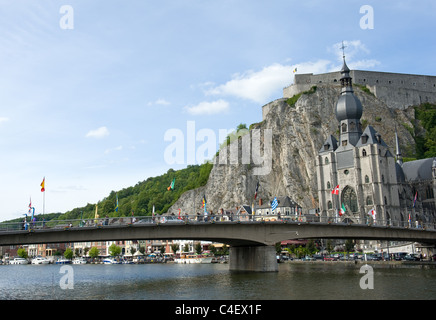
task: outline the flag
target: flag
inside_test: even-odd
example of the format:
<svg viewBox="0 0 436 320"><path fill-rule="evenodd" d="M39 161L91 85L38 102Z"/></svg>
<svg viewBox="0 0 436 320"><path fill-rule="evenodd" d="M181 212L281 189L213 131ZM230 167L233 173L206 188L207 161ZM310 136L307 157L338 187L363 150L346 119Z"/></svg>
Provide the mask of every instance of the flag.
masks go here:
<svg viewBox="0 0 436 320"><path fill-rule="evenodd" d="M332 191L332 194L339 195L339 185L337 185L336 188L335 187Z"/></svg>
<svg viewBox="0 0 436 320"><path fill-rule="evenodd" d="M155 210L155 205L153 205L152 211L152 215L154 218Z"/></svg>
<svg viewBox="0 0 436 320"><path fill-rule="evenodd" d="M275 197L271 204L272 211L273 211L277 208L278 204L277 198Z"/></svg>
<svg viewBox="0 0 436 320"><path fill-rule="evenodd" d="M98 211L98 204L96 204L95 215L95 219L98 219L99 218ZM99 220L95 220L96 224L98 221Z"/></svg>
<svg viewBox="0 0 436 320"><path fill-rule="evenodd" d="M345 215L346 209L344 203L342 203L342 205L340 209L339 215L342 216L344 213Z"/></svg>
<svg viewBox="0 0 436 320"><path fill-rule="evenodd" d="M205 207L207 202L206 199L205 195L204 194L202 201L202 208Z"/></svg>
<svg viewBox="0 0 436 320"><path fill-rule="evenodd" d="M44 176L42 183L40 184L41 188L41 192L44 192L45 190L45 178Z"/></svg>
<svg viewBox="0 0 436 320"><path fill-rule="evenodd" d="M415 208L416 201L417 197L417 190L416 192L413 203L413 208Z"/></svg>
<svg viewBox="0 0 436 320"><path fill-rule="evenodd" d="M297 71L297 66L293 71L293 73L296 73Z"/></svg>
<svg viewBox="0 0 436 320"><path fill-rule="evenodd" d="M118 202L118 197L116 194L116 204L115 211L118 212L118 207L119 209Z"/></svg>
<svg viewBox="0 0 436 320"><path fill-rule="evenodd" d="M376 210L375 209L371 209L370 211L369 209L368 215L369 215L373 217L374 220L376 215Z"/></svg>
<svg viewBox="0 0 436 320"><path fill-rule="evenodd" d="M256 201L259 186L259 182L257 182L256 188L255 191L254 198Z"/></svg>
<svg viewBox="0 0 436 320"><path fill-rule="evenodd" d="M174 178L171 183L169 187L167 188L168 192L170 190L174 190L175 180L175 178Z"/></svg>
<svg viewBox="0 0 436 320"><path fill-rule="evenodd" d="M29 209L29 214L30 214L32 207L31 202L31 198L30 196Z"/></svg>

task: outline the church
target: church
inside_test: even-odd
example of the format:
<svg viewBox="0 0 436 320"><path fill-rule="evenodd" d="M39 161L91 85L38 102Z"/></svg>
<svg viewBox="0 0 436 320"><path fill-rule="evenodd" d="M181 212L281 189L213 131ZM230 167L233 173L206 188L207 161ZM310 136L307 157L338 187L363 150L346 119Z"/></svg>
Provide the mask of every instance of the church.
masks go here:
<svg viewBox="0 0 436 320"><path fill-rule="evenodd" d="M318 184L319 210L321 221L338 221L352 223L366 223L395 226L410 227L425 227L426 223L436 224L436 200L434 196L436 192L436 158L417 160L403 163L397 135L395 157L379 133L369 125L363 130L361 120L363 107L361 102L354 93L349 69L344 58L340 81L341 92L336 105L335 113L339 126L339 140L331 134L325 141L318 153L316 163Z"/></svg>

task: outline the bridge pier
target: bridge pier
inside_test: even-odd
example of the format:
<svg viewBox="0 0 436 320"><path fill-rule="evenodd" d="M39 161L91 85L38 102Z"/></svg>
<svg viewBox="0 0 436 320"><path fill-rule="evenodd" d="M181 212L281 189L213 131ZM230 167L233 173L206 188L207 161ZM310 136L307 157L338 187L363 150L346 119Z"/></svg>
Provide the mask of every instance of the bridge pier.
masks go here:
<svg viewBox="0 0 436 320"><path fill-rule="evenodd" d="M275 246L231 246L229 252L229 262L231 271L244 271L267 272L278 272L278 265L276 255L276 251Z"/></svg>

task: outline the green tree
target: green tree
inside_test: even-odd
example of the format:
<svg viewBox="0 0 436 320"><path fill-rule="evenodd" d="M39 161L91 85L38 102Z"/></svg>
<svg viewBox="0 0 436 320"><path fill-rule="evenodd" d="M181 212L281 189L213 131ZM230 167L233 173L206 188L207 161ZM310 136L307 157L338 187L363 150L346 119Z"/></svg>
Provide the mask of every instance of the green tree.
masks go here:
<svg viewBox="0 0 436 320"><path fill-rule="evenodd" d="M64 257L67 259L71 260L73 256L73 252L71 248L67 248L64 253Z"/></svg>
<svg viewBox="0 0 436 320"><path fill-rule="evenodd" d="M201 254L202 252L202 247L200 242L197 242L195 245L195 251L197 254Z"/></svg>
<svg viewBox="0 0 436 320"><path fill-rule="evenodd" d="M179 249L179 244L175 243L174 242L171 246L171 251L172 249L173 253L176 253Z"/></svg>
<svg viewBox="0 0 436 320"><path fill-rule="evenodd" d="M22 258L26 259L28 258L28 254L26 250L23 248L19 248L17 251L17 255Z"/></svg>
<svg viewBox="0 0 436 320"><path fill-rule="evenodd" d="M120 247L113 243L113 244L110 245L109 250L109 254L113 257L119 255L120 255L121 251L121 247Z"/></svg>
<svg viewBox="0 0 436 320"><path fill-rule="evenodd" d="M92 247L89 251L89 256L94 259L95 257L96 259L99 255L99 251L96 247Z"/></svg>

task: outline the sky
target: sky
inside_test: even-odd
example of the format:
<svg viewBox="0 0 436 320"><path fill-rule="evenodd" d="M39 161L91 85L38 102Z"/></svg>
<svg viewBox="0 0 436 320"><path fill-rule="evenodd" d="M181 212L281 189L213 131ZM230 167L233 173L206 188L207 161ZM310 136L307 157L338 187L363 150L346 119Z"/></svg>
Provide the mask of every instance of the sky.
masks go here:
<svg viewBox="0 0 436 320"><path fill-rule="evenodd" d="M231 130L241 123L249 125L262 120L261 106L283 96L282 89L293 83L293 71L296 67L298 73L321 73L340 70L342 57L341 44L344 40L347 64L352 69L432 75L436 75L435 43L436 17L436 2L432 0L423 1L285 0L163 0L159 1L143 0L115 1L111 0L0 0L0 221L21 217L27 212L30 200L37 213L63 212L101 200L113 190L117 191L168 171L203 162L212 152L197 154L206 140L202 140L202 132L215 133L209 136L208 146L221 143L220 130ZM45 191L41 192L40 184L45 176Z"/></svg>

